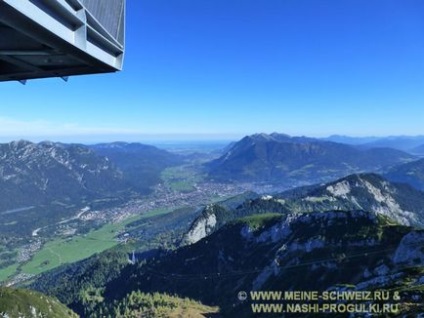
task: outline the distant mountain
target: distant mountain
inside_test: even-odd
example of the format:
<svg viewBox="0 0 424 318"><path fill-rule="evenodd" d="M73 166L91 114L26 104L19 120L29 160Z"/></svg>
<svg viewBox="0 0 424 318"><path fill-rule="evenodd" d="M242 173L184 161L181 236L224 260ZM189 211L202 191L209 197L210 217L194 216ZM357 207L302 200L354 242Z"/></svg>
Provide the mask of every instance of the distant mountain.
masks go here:
<svg viewBox="0 0 424 318"><path fill-rule="evenodd" d="M169 293L198 300L207 305L219 306L222 317L252 317L252 299L241 297L240 291L270 290L290 291L294 290L339 291L350 291L390 290L401 287L401 304L409 302L410 306L400 306L402 313L415 314L423 311L422 274L424 267L424 253L420 250L424 240L424 232L398 225L390 219L374 213L359 211L329 211L301 214L264 214L241 218L227 224L214 233L196 243L171 252L164 257L127 267L101 291L102 302L93 300L85 306L94 313L111 314L118 304L124 304L133 291ZM311 312L301 317L316 317Z"/></svg>
<svg viewBox="0 0 424 318"><path fill-rule="evenodd" d="M185 237L185 241L189 244L196 242L216 231L226 224L237 218L258 214L275 213L283 214L313 212L324 212L330 210L362 210L378 214L391 219L402 225L411 225L424 229L424 193L404 184L391 183L379 175L373 174L359 174L346 177L326 184L294 189L274 196L265 195L261 197L249 199L236 208L229 208L219 203L208 205L193 222Z"/></svg>
<svg viewBox="0 0 424 318"><path fill-rule="evenodd" d="M320 140L330 141L345 144L354 145L364 149L377 148L390 148L404 151L413 154L424 154L424 136L398 136L376 137L354 137L338 135L334 135L324 138L320 138Z"/></svg>
<svg viewBox="0 0 424 318"><path fill-rule="evenodd" d="M363 210L387 217L399 224L421 228L424 228L424 192L419 191L410 186L405 184L391 183L379 175L375 174L355 174L323 185L310 190L298 197L294 191L290 191L276 196L275 200L279 201L283 200L285 206L293 212L323 211L332 209L339 210Z"/></svg>
<svg viewBox="0 0 424 318"><path fill-rule="evenodd" d="M419 146L412 149L411 148L411 153L419 155L424 155L424 144L423 144Z"/></svg>
<svg viewBox="0 0 424 318"><path fill-rule="evenodd" d="M339 143L354 145L359 145L374 142L380 139L379 137L353 137L341 135L333 135L324 138L320 138L321 140Z"/></svg>
<svg viewBox="0 0 424 318"><path fill-rule="evenodd" d="M123 176L122 172L106 157L100 156L86 146L75 144L65 144L48 142L34 143L22 140L5 144L0 144L0 191L2 195L0 202L0 229L1 233L27 231L32 228L45 225L60 220L64 217L69 217L69 213L75 213L76 209L93 200L110 197L118 197L122 194L128 193L129 187Z"/></svg>
<svg viewBox="0 0 424 318"><path fill-rule="evenodd" d="M107 202L120 202L134 193L148 193L152 187L160 181L160 173L165 168L182 162L181 157L155 147L134 143L114 143L89 146L77 144L67 144L48 142L34 143L22 140L0 145L0 189L2 196L0 203L0 233L15 232L29 232L35 229L61 220L75 214L77 210L87 205L107 204Z"/></svg>
<svg viewBox="0 0 424 318"><path fill-rule="evenodd" d="M163 169L170 166L181 164L183 160L182 156L160 149L154 146L137 143L116 142L112 143L103 143L90 146L93 151L99 155L109 158L123 173L123 178L139 191L144 192L150 192L152 186L160 182L160 174Z"/></svg>
<svg viewBox="0 0 424 318"><path fill-rule="evenodd" d="M270 135L262 134L247 136L238 142L222 156L207 165L210 179L221 181L254 182L267 182L283 184L290 186L327 181L353 173L362 172L380 171L386 167L412 160L414 156L397 150L389 149L377 149L359 150L352 146L305 137L293 137L275 134Z"/></svg>
<svg viewBox="0 0 424 318"><path fill-rule="evenodd" d="M42 142L37 144L25 141L20 141L0 145L0 183L3 193L7 194L7 187L17 186L22 200L28 199L28 203L35 203L39 200L43 201L47 198L55 198L59 197L73 199L88 196L98 196L107 195L123 189L123 182L122 175L113 163L105 157L99 156L85 146L76 144L66 144L47 142ZM7 208L5 201L1 199L0 208ZM31 194L26 191L33 191L38 193Z"/></svg>
<svg viewBox="0 0 424 318"><path fill-rule="evenodd" d="M80 317L71 310L54 298L44 295L34 291L4 287L0 287L0 313L1 317L8 317L12 318L16 317L35 318L41 317L58 318L75 318Z"/></svg>
<svg viewBox="0 0 424 318"><path fill-rule="evenodd" d="M418 189L424 190L424 158L419 160L415 161L394 167L388 171L384 176L388 179L397 182L407 183L413 186Z"/></svg>
<svg viewBox="0 0 424 318"><path fill-rule="evenodd" d="M409 152L413 152L415 148L419 146L424 144L424 136L390 136L386 137L361 145L366 148L375 148L386 147L400 150Z"/></svg>

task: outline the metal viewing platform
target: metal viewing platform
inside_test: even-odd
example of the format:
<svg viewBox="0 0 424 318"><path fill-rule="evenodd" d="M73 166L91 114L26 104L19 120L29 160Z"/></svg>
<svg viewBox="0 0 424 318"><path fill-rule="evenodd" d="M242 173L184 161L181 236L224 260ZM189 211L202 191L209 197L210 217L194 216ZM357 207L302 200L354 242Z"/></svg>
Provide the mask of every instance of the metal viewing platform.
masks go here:
<svg viewBox="0 0 424 318"><path fill-rule="evenodd" d="M75 75L114 72L122 69L125 39L124 33L125 23L125 0L0 0L0 81L8 81L13 80L24 81L28 79L55 77L67 78L68 76Z"/></svg>

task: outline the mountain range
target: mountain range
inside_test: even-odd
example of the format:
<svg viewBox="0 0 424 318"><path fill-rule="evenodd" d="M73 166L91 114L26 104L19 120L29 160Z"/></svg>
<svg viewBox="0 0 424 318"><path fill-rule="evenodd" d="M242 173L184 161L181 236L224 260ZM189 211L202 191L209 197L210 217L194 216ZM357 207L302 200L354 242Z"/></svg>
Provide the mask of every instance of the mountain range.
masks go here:
<svg viewBox="0 0 424 318"><path fill-rule="evenodd" d="M141 144L120 142L94 145L65 144L49 142L33 143L22 140L0 145L0 189L2 196L0 203L0 229L2 233L30 233L36 228L68 218L80 209L95 202L119 202L135 194L146 194L152 191L152 187L161 181L160 175L165 168L183 164L184 157L155 147ZM386 171L385 177L394 181L408 183L420 189L424 188L424 166L422 161L409 154L397 150L382 148L359 150L352 146L305 137L292 137L282 134L256 134L245 138L228 146L225 153L221 157L206 164L209 179L222 182L240 182L273 183L287 188L296 186L330 181L354 173L365 171Z"/></svg>
<svg viewBox="0 0 424 318"><path fill-rule="evenodd" d="M309 186L272 195L251 196L242 203L234 206L231 201L207 205L184 235L185 245L176 249L164 250L153 258L145 259L133 265L124 265L125 258L117 258L122 251L118 250L116 255L101 256L83 272L78 273L79 280L65 279L64 271L47 279L40 278L40 283L33 286L57 297L77 312L87 316L98 317L99 313L108 314L125 307L131 294L135 292L151 293L169 293L198 300L207 305L220 307L220 314L225 317L253 317L249 300L240 300L237 295L241 291L270 290L365 291L374 290L399 291L401 295L402 313L414 315L424 310L423 304L422 279L424 272L424 254L421 248L424 243L423 219L424 193L404 184L394 184L375 174L356 174L322 185ZM89 290L96 297L80 298ZM93 277L104 277L94 284ZM132 309L136 311L140 308L135 304Z"/></svg>
<svg viewBox="0 0 424 318"><path fill-rule="evenodd" d="M414 154L424 154L424 136L398 136L376 137L353 137L337 135L333 135L326 138L321 138L324 140L347 144L355 145L360 147L365 148L387 147L404 151Z"/></svg>
<svg viewBox="0 0 424 318"><path fill-rule="evenodd" d="M238 297L240 291L279 290L358 291L381 290L401 293L401 313L412 315L424 312L422 285L424 281L424 193L420 191L424 168L423 160L402 151L385 148L369 149L306 137L292 137L280 134L256 134L229 145L222 156L206 165L210 180L239 182L280 183L293 187L285 192L259 194L249 193L199 208L185 208L145 221L130 222L127 234L143 240L122 245L75 264L67 264L35 279L31 287L57 298L75 312L85 317L123 316L128 317L152 314L162 302L168 306L194 306L198 312L210 309L210 316L216 316L216 305L224 317L252 317L251 300ZM130 196L136 193L145 193L160 180L158 176L165 167L182 164L182 157L146 145L123 143L100 144L90 146L44 142L36 144L24 141L0 145L0 188L5 194L3 211L0 215L0 229L4 235L14 235L26 225L36 226L66 217L66 213L93 200ZM168 235L167 243L139 253L147 256L128 263L128 252L139 247L145 249L163 235ZM184 304L179 300L185 296L212 307ZM361 171L379 171L385 174L365 173ZM175 300L166 293L178 296Z"/></svg>
<svg viewBox="0 0 424 318"><path fill-rule="evenodd" d="M135 291L147 293L164 292L198 300L207 305L219 306L223 317L252 317L250 301L238 298L239 291L286 290L346 291L347 285L349 290L360 291L378 290L399 291L404 305L409 302L409 307L402 307L403 313L416 314L423 311L421 282L424 271L424 255L420 248L424 242L424 232L400 225L379 214L360 210L350 211L334 211L286 214L270 213L235 219L196 243L169 252L161 257L125 267L118 276L105 284L99 295L102 300L93 298L85 306L91 309L86 315L96 317L100 312L110 314ZM79 308L74 303L71 308Z"/></svg>
<svg viewBox="0 0 424 318"><path fill-rule="evenodd" d="M43 142L37 144L26 141L19 141L0 145L0 189L2 196L0 203L0 233L28 234L37 227L44 226L61 220L93 200L101 198L118 197L129 190L121 171L107 158L98 155L85 146L74 144L67 144Z"/></svg>
<svg viewBox="0 0 424 318"><path fill-rule="evenodd" d="M29 233L37 227L41 227L74 215L81 208L96 202L114 202L130 196L135 193L144 194L151 191L151 187L158 183L161 170L179 162L178 156L151 146L147 146L139 144L115 143L89 146L77 144L67 144L48 142L34 143L22 140L0 145L0 191L2 195L0 202L0 233Z"/></svg>
<svg viewBox="0 0 424 318"><path fill-rule="evenodd" d="M44 204L58 198L68 201L90 197L109 195L125 188L122 174L111 161L106 158L97 155L87 147L81 145L44 142L36 144L25 141L20 141L0 145L0 187L4 196L0 203L0 209L18 208L11 200L18 200L23 204Z"/></svg>
<svg viewBox="0 0 424 318"><path fill-rule="evenodd" d="M154 146L137 143L115 142L113 143L107 143L97 144L89 146L96 154L109 158L117 167L122 172L124 180L134 189L142 193L148 193L152 191L151 187L160 182L160 172L167 167L181 164L183 161L182 157L173 153L158 148Z"/></svg>
<svg viewBox="0 0 424 318"><path fill-rule="evenodd" d="M406 184L391 183L378 174L356 174L322 185L317 185L294 189L271 196L267 195L247 200L236 208L229 208L219 203L208 205L192 224L185 237L185 242L194 243L214 232L232 220L243 217L271 212L285 214L292 213L323 212L331 210L339 211L363 210L382 215L402 225L424 228L424 193Z"/></svg>
<svg viewBox="0 0 424 318"><path fill-rule="evenodd" d="M415 161L394 167L387 171L384 175L386 178L392 181L406 183L411 185L417 188L417 189L424 190L424 158L419 160Z"/></svg>
<svg viewBox="0 0 424 318"><path fill-rule="evenodd" d="M424 144L421 145L416 147L411 150L411 152L417 154L424 155Z"/></svg>
<svg viewBox="0 0 424 318"><path fill-rule="evenodd" d="M358 172L379 172L389 167L416 159L415 157L402 151L386 148L377 148L361 150L349 145L314 139L306 137L294 137L278 134L258 134L245 137L235 144L222 156L206 165L210 179L221 181L248 182L259 182L285 184L289 186L324 182Z"/></svg>

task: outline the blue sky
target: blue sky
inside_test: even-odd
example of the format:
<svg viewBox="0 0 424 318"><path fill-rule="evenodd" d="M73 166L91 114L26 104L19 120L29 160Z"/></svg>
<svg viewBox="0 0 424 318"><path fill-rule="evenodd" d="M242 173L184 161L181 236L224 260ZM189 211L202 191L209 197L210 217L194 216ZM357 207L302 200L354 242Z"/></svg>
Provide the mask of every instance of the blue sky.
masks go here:
<svg viewBox="0 0 424 318"><path fill-rule="evenodd" d="M55 79L29 81L25 86L16 82L0 83L0 139L4 141L19 138L34 140L44 139L85 142L123 140L174 139L236 139L246 134L279 132L293 135L324 136L342 134L355 136L412 135L424 134L424 1L418 0L220 0L127 0L126 51L124 69L121 73L71 77L68 83Z"/></svg>

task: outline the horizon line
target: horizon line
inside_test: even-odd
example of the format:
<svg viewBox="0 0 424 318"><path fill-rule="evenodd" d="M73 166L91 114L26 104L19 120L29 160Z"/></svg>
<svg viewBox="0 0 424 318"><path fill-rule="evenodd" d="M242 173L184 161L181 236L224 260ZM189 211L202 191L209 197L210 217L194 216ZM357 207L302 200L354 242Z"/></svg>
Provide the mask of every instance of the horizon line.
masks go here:
<svg viewBox="0 0 424 318"><path fill-rule="evenodd" d="M19 141L28 141L34 143L46 142L69 143L94 144L99 143L115 143L119 142L130 143L173 143L202 142L230 142L239 140L247 136L259 135L261 134L270 135L274 134L285 135L291 137L306 137L318 139L339 138L364 139L406 138L424 138L424 134L406 135L408 134L372 135L359 136L344 134L332 134L324 136L316 136L304 134L298 134L296 135L276 132L268 133L261 132L257 133L184 133L168 134L170 133L159 134L155 133L147 134L89 134L85 135L81 134L73 135L37 135L33 136L17 135L0 136L0 143L7 143Z"/></svg>

